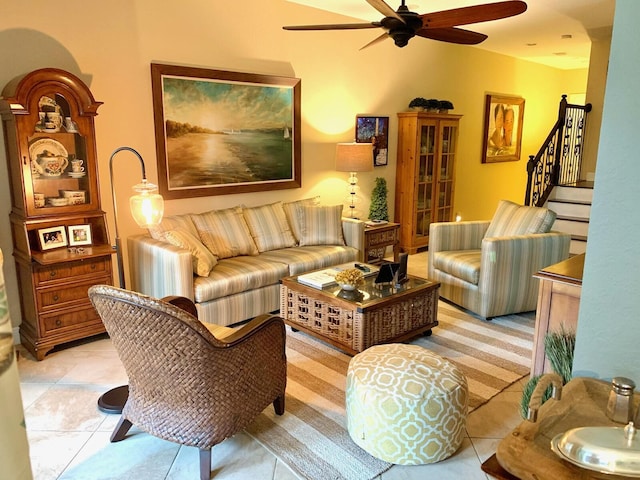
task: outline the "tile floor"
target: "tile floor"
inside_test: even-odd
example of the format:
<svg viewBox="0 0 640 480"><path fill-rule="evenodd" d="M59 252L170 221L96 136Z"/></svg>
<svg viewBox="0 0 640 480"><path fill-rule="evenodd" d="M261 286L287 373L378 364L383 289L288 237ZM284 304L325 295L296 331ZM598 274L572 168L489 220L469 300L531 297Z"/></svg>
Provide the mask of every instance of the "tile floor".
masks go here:
<svg viewBox="0 0 640 480"><path fill-rule="evenodd" d="M109 444L109 438L119 416L102 414L95 405L100 394L115 386L126 384L127 378L110 340L105 336L49 353L44 361L38 362L20 346L18 364L34 480L72 479L85 480L104 479L173 480L198 479L198 450L192 447L185 447L155 438L133 427L125 441ZM380 476L379 480L435 479L440 480L471 480L492 478L481 471L480 464L494 453L497 443L521 421L518 408L526 378L515 384L469 415L466 428L467 436L458 452L445 461L431 465L406 467L395 466ZM213 448L212 477L218 480L270 480L288 480L298 478L292 471L247 434L241 433ZM410 273L424 273L424 264L416 264L421 255L411 255Z"/></svg>
<svg viewBox="0 0 640 480"><path fill-rule="evenodd" d="M34 480L70 479L197 479L198 450L160 440L133 428L130 437L119 443L109 444L109 438L119 416L102 414L95 405L100 394L115 386L126 383L127 379L109 339L102 338L49 354L45 361L37 362L22 350L18 363ZM381 480L411 479L468 480L488 478L479 467L494 452L497 444L519 421L518 406L525 379L521 380L470 414L466 425L467 435L460 450L452 457L437 464L412 467L395 466L381 476ZM213 448L212 477L219 480L262 479L287 480L297 478L288 468L249 436L243 432Z"/></svg>

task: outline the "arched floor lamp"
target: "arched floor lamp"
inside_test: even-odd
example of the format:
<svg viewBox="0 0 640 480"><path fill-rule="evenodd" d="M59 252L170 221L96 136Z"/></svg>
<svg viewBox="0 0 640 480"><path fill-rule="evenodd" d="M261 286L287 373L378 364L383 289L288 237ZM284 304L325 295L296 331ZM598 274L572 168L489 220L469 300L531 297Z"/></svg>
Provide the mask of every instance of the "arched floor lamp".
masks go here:
<svg viewBox="0 0 640 480"><path fill-rule="evenodd" d="M134 154L139 160L142 171L142 182L132 187L135 193L130 199L130 211L137 224L143 229L161 223L164 207L163 197L157 193L157 186L148 182L146 178L146 171L143 159L137 151L130 147L123 146L116 149L111 155L109 163L110 178L114 217L115 231L115 246L120 288L126 288L125 283L123 257L118 227L116 198L113 177L113 159L120 151L128 151ZM120 414L128 397L128 384L111 389L98 398L98 409L105 413Z"/></svg>

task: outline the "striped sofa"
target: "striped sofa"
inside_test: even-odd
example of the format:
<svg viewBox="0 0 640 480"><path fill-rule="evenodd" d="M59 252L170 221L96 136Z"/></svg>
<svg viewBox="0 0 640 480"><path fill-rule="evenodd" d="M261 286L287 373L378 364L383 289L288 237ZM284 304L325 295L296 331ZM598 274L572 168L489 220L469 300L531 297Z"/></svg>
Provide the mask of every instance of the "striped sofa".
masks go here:
<svg viewBox="0 0 640 480"><path fill-rule="evenodd" d="M279 280L283 277L348 262L361 260L364 242L364 221L342 218L342 205L322 206L314 198L286 203L279 202L255 207L238 207L195 214L188 214L166 217L160 226L150 229L148 235L136 235L127 238L131 285L131 289L157 298L173 295L183 296L195 301L200 321L224 326L243 321L279 309Z"/></svg>
<svg viewBox="0 0 640 480"><path fill-rule="evenodd" d="M487 319L498 316L535 310L537 301L539 281L531 276L541 269L569 257L570 234L550 231L556 217L555 212L541 207L525 207L502 199L491 222L479 221L436 223L430 224L428 260L428 279L441 283L440 296Z"/></svg>

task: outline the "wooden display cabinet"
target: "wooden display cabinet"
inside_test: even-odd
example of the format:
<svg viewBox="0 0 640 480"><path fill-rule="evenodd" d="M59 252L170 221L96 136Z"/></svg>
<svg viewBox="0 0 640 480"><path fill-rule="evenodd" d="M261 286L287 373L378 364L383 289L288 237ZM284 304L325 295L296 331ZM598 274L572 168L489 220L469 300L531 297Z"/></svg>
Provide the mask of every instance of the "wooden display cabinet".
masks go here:
<svg viewBox="0 0 640 480"><path fill-rule="evenodd" d="M104 326L88 299L87 290L93 284L113 284L111 256L115 253L109 242L105 213L101 211L94 122L100 102L95 101L88 87L75 75L58 69L46 68L32 72L9 83L2 92L0 107L11 188L12 210L10 216L15 261L21 299L22 321L20 331L21 343L40 361L56 345L105 332Z"/></svg>
<svg viewBox="0 0 640 480"><path fill-rule="evenodd" d="M412 254L423 248L428 246L430 223L452 221L454 213L453 208L457 143L460 115L441 114L424 112L399 112L395 206L395 222L402 225L400 236L400 246L403 251Z"/></svg>

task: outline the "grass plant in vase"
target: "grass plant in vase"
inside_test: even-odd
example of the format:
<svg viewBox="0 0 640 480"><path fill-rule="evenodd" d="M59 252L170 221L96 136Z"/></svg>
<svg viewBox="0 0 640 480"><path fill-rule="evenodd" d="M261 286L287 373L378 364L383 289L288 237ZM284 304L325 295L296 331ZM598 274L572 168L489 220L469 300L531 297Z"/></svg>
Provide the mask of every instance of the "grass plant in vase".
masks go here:
<svg viewBox="0 0 640 480"><path fill-rule="evenodd" d="M551 364L552 370L560 376L563 381L563 385L571 381L572 375L573 357L576 337L575 332L565 330L562 326L559 331L546 333L544 341L545 347L545 354ZM523 394L520 406L520 411L522 418L526 419L529 402L532 394L542 375L538 375L531 378L525 386L523 390ZM543 395L542 404L551 397L552 387L549 386Z"/></svg>

